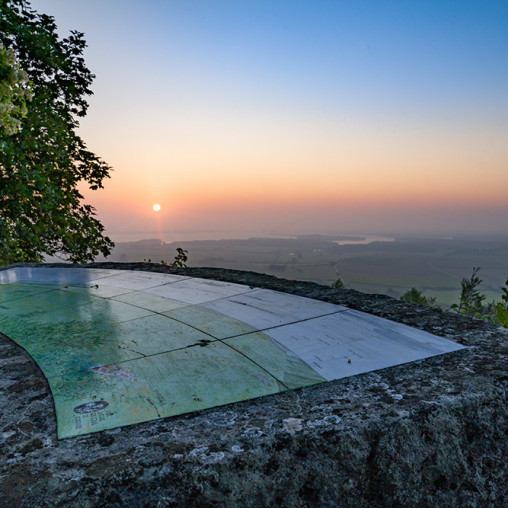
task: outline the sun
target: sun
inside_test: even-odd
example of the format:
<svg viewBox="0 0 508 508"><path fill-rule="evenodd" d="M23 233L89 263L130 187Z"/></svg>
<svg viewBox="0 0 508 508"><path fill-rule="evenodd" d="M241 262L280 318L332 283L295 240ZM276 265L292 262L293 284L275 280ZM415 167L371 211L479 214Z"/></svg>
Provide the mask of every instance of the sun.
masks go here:
<svg viewBox="0 0 508 508"><path fill-rule="evenodd" d="M160 211L161 207L160 205L156 203L157 204L152 205L154 206L152 207L155 212L156 212Z"/></svg>

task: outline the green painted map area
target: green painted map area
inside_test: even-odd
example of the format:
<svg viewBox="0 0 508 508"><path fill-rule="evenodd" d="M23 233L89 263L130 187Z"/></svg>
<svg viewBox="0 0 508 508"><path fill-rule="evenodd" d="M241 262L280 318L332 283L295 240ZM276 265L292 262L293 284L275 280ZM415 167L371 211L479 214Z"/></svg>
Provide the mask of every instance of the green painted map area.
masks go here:
<svg viewBox="0 0 508 508"><path fill-rule="evenodd" d="M35 360L48 380L54 399L59 437L64 438L204 409L350 376L459 350L463 346L420 330L338 305L269 290L212 280L149 272L82 268L16 267L0 271L0 331L22 346Z"/></svg>
<svg viewBox="0 0 508 508"><path fill-rule="evenodd" d="M0 284L0 330L24 348L35 360L48 380L55 402L59 439L189 412L284 391L325 381L315 370L254 327L215 311L157 295L97 284L71 284L20 282Z"/></svg>

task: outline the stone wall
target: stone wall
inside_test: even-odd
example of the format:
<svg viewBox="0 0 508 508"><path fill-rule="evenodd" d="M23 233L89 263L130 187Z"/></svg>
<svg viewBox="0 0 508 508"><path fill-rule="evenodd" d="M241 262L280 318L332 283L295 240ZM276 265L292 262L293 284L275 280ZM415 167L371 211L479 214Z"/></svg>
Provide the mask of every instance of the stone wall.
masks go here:
<svg viewBox="0 0 508 508"><path fill-rule="evenodd" d="M340 304L413 326L469 346L466 350L311 387L189 414L60 441L56 437L56 422L51 394L44 376L25 351L0 333L0 505L5 506L194 506L508 506L508 434L507 403L508 330L437 309L405 303L386 296L333 289L307 282L288 281L257 273L211 268L178 269L146 263L124 264L102 263L84 266L161 271L234 282L282 291Z"/></svg>

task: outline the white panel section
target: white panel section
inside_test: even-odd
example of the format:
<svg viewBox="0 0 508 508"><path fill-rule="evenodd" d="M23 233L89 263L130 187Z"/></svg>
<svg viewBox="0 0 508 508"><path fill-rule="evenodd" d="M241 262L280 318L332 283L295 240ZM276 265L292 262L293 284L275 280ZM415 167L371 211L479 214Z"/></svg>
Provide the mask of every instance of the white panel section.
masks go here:
<svg viewBox="0 0 508 508"><path fill-rule="evenodd" d="M463 349L464 347L456 343L414 328L358 311L348 310L348 311L272 329L264 332L313 368L327 380L332 380L401 364Z"/></svg>
<svg viewBox="0 0 508 508"><path fill-rule="evenodd" d="M117 298L109 303L108 309L113 321L125 321L183 306L182 315L196 324L202 321L203 329L218 338L250 335L250 328L229 323L227 317L263 331L281 346L290 351L306 363L325 379L331 380L380 369L463 349L459 344L407 326L338 305L270 290L250 288L244 285L151 272L78 268L19 267L0 271L0 285L16 282L69 285L68 291L78 293L84 289L73 285L94 286L88 292L110 297L122 289L126 292L137 291ZM103 307L93 302L66 311L65 318L72 319L77 310L84 321L93 321ZM167 312L178 321L178 310Z"/></svg>
<svg viewBox="0 0 508 508"><path fill-rule="evenodd" d="M95 283L100 286L104 286L127 289L135 291L144 290L170 283L184 280L187 278L176 275L152 272L134 271L120 271L116 270L117 273L107 277L90 281L91 283Z"/></svg>
<svg viewBox="0 0 508 508"><path fill-rule="evenodd" d="M229 283L213 280L194 278L188 278L188 279L158 287L147 289L146 292L167 298L195 305L216 300L243 293L255 291L248 286L237 284Z"/></svg>
<svg viewBox="0 0 508 508"><path fill-rule="evenodd" d="M346 307L311 299L270 290L259 289L245 294L204 304L204 307L211 309L248 324L260 330L328 314L345 311Z"/></svg>

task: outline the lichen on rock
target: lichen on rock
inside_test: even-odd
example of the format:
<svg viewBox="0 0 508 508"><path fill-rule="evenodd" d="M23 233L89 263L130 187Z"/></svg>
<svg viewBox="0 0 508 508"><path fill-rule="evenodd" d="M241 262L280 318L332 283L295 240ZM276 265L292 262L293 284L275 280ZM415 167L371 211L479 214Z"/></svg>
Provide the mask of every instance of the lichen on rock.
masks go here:
<svg viewBox="0 0 508 508"><path fill-rule="evenodd" d="M468 346L466 350L314 386L194 413L58 441L52 398L46 380L37 366L22 348L0 333L0 447L0 498L5 506L285 506L508 506L507 392L508 330L433 308L402 302L386 296L364 294L351 290L334 289L309 282L289 281L257 273L210 268L174 268L163 265L102 263L85 266L158 271L222 280L278 290L340 304L413 326Z"/></svg>

